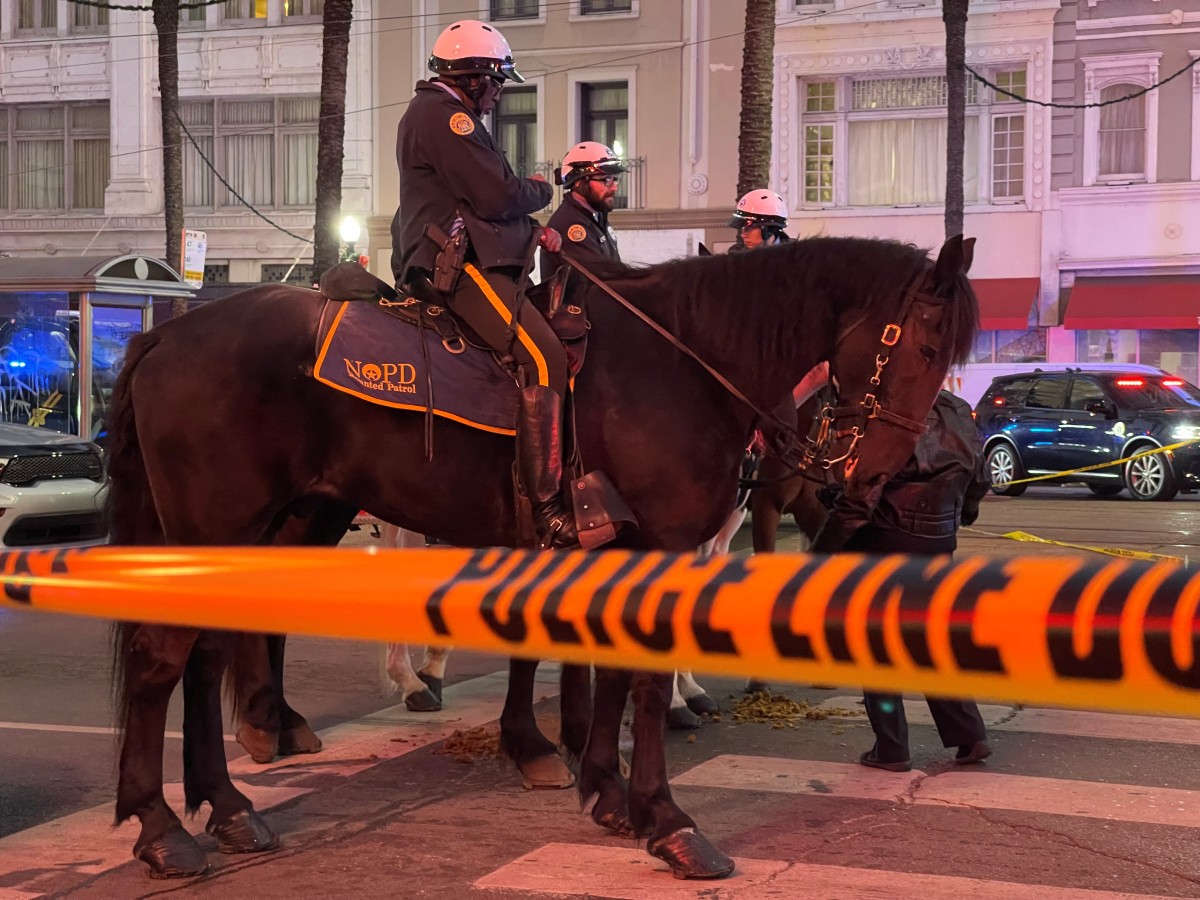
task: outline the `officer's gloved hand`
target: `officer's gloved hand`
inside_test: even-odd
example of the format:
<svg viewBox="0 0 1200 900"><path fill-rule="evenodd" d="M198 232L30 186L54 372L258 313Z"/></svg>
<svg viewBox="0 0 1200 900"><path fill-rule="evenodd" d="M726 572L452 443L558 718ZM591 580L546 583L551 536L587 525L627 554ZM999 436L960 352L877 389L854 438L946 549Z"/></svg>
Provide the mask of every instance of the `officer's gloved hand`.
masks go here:
<svg viewBox="0 0 1200 900"><path fill-rule="evenodd" d="M560 251L562 246L562 241L561 236L558 231L552 228L543 226L539 229L538 241L540 246L547 251L551 253L556 253Z"/></svg>

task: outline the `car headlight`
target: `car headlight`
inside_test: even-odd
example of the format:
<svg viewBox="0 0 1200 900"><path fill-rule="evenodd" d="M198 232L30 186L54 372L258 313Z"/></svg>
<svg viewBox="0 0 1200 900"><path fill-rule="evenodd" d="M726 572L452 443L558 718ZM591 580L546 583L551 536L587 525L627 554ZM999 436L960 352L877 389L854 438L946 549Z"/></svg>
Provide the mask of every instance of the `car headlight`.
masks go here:
<svg viewBox="0 0 1200 900"><path fill-rule="evenodd" d="M1183 440L1200 439L1200 426L1190 425L1184 426L1176 426L1171 433L1174 440Z"/></svg>

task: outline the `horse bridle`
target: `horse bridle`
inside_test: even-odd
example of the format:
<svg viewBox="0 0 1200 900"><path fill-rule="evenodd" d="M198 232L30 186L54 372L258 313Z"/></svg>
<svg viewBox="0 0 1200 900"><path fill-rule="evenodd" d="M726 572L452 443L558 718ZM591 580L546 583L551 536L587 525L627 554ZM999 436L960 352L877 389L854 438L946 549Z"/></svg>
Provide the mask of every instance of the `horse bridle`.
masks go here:
<svg viewBox="0 0 1200 900"><path fill-rule="evenodd" d="M893 348L899 343L914 302L931 296L916 286L925 273L919 273L906 285L904 298L896 321L885 325L880 340L880 350L876 355L876 371L869 381L874 390L868 389L857 403L843 406L825 406L809 434L801 436L798 430L761 408L669 331L651 318L602 281L577 260L563 252L563 260L680 351L696 362L729 393L752 410L760 421L768 426L771 432L772 449L781 459L796 470L785 478L805 475L807 469L814 465L827 472L840 462L845 464L844 477L849 478L857 465L859 446L869 422L877 420L920 434L928 430L926 425L887 410L878 399L879 388ZM843 328L835 343L835 349L868 318L865 313ZM830 458L828 454L834 442L850 438L850 445L841 456ZM849 428L837 428L837 423L849 420Z"/></svg>
<svg viewBox="0 0 1200 900"><path fill-rule="evenodd" d="M860 443L870 421L878 420L921 435L929 429L925 424L890 411L881 402L878 396L884 371L889 362L892 350L899 342L915 301L929 296L927 292L916 288L920 273L906 286L904 298L896 321L886 324L879 339L880 349L875 358L875 374L868 380L871 386L857 403L837 406L826 404L816 418L808 435L797 440L795 446L786 448L785 452L801 451L799 460L783 458L801 474L814 465L827 472L840 463L844 463L844 478L850 478L858 464ZM867 318L865 314L842 330L835 344L835 349ZM841 456L829 456L834 443L849 438L849 444ZM838 427L842 422L848 422L848 426Z"/></svg>

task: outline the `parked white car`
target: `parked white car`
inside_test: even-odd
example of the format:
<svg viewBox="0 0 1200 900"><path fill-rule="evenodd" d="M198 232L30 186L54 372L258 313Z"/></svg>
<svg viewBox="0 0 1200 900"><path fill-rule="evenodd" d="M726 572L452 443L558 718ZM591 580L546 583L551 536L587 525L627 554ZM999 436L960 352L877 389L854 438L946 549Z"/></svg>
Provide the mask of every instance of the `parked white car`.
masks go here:
<svg viewBox="0 0 1200 900"><path fill-rule="evenodd" d="M77 546L104 543L107 538L107 525L104 512L106 489L102 449L96 444L43 428L0 423L0 547L7 549L38 547Z"/></svg>

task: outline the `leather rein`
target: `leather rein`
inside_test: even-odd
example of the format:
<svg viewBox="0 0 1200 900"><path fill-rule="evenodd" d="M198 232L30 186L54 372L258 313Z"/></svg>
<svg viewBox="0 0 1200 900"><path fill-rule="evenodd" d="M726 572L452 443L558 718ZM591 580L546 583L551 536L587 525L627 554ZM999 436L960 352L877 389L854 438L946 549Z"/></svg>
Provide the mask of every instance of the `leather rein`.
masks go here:
<svg viewBox="0 0 1200 900"><path fill-rule="evenodd" d="M701 358L667 329L636 307L569 254L563 253L561 259L657 333L675 348L698 364L731 395L750 409L759 421L772 429L773 448L779 457L798 471L785 478L803 475L809 467L815 466L826 471L840 463L845 464L845 477L850 477L858 463L859 445L869 422L877 419L919 434L925 433L927 426L886 409L878 398L878 391L869 389L857 403L839 406L825 405L807 435L757 405L718 371ZM920 274L909 281L897 320L884 326L875 360L876 371L869 381L873 389L879 387L892 350L900 340L914 301L925 293L916 287ZM868 318L865 313L842 330L835 343L835 348ZM829 457L833 443L847 438L851 441L846 451L837 457ZM849 426L837 427L848 420ZM753 482L760 487L767 482Z"/></svg>

